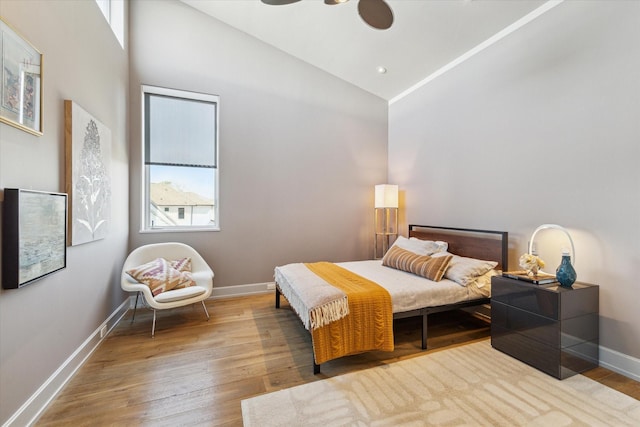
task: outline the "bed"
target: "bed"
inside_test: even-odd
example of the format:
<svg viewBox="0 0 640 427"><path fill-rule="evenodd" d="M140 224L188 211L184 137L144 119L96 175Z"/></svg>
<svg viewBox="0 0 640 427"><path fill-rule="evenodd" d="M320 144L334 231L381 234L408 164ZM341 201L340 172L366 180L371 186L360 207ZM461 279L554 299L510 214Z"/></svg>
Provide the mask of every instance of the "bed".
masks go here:
<svg viewBox="0 0 640 427"><path fill-rule="evenodd" d="M284 296L312 336L314 374L318 374L322 363L342 356L374 350L393 351L393 319L422 317L422 349L427 349L428 314L490 303L490 278L507 265L508 245L508 232L419 225L409 225L408 238L400 236L382 260L372 260L337 263L295 263L275 267L276 290L275 307L280 309L280 297ZM354 281L372 286L380 292L379 297L364 297L361 306L355 306L358 297L347 290ZM423 275L425 269L413 271L418 263L395 263L398 254L414 259L427 260L432 271ZM468 275L468 265L482 266L477 275L460 278L461 267L465 267L464 274ZM354 339L352 333L369 342L344 349L344 343ZM336 275L344 275L342 284L333 281ZM367 322L374 322L375 326L369 327ZM347 325L343 321L357 321Z"/></svg>

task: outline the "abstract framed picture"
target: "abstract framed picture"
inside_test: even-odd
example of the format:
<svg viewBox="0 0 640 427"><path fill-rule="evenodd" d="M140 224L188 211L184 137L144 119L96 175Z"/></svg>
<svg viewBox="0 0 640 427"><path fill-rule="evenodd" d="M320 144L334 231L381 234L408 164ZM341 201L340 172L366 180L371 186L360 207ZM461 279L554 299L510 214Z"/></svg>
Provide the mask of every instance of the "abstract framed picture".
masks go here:
<svg viewBox="0 0 640 427"><path fill-rule="evenodd" d="M7 188L4 192L3 219L2 264L2 286L6 289L12 289L19 288L60 270L66 268L67 194L59 193Z"/></svg>
<svg viewBox="0 0 640 427"><path fill-rule="evenodd" d="M0 121L40 137L43 133L42 128L43 119L42 110L42 97L43 89L42 66L43 56L39 51L23 38L4 21L0 18L0 59L2 64L0 88Z"/></svg>
<svg viewBox="0 0 640 427"><path fill-rule="evenodd" d="M70 210L68 230L68 244L73 246L105 238L108 234L110 226L111 214L110 164L111 154L111 131L99 121L73 101L65 100L65 185L69 198Z"/></svg>

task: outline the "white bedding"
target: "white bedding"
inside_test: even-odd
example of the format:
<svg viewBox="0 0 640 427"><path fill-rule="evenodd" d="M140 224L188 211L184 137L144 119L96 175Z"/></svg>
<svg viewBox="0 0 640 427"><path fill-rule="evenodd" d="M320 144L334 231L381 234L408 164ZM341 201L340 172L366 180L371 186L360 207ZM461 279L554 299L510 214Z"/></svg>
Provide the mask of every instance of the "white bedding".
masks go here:
<svg viewBox="0 0 640 427"><path fill-rule="evenodd" d="M473 283L465 287L445 278L437 283L416 275L384 266L380 260L363 261L338 263L337 264L382 286L388 291L392 298L393 312L398 313L425 307L432 307L483 298L490 296L490 287L484 286L480 289Z"/></svg>
<svg viewBox="0 0 640 427"><path fill-rule="evenodd" d="M361 261L336 263L340 266L372 281L385 288L392 298L393 313L404 312L426 307L433 307L488 297L490 296L490 286L471 284L464 286L447 279L435 282L410 273L383 266L381 260ZM311 330L311 322L309 312L311 308L316 306L317 302L333 293L333 298L337 298L341 292L307 269L304 265L299 263L282 266L275 269L275 279L283 294L300 317L306 329ZM311 301L304 294L314 294L302 283L308 283L315 287L326 295L315 295L311 298L317 301Z"/></svg>

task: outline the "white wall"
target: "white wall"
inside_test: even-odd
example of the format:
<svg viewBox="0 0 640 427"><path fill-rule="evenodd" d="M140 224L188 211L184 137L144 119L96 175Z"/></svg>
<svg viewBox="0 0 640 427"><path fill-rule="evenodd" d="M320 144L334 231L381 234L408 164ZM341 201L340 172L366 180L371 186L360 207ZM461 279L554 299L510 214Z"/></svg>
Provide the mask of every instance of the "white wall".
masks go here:
<svg viewBox="0 0 640 427"><path fill-rule="evenodd" d="M382 100L197 11L180 2L154 1L132 1L130 5L131 49L131 240L132 247L169 239L191 244L201 253L215 272L214 287L220 287L273 281L273 268L278 265L295 261L364 259L372 256L373 186L386 180L387 134L387 103ZM140 84L153 85L220 95L220 232L140 234L141 103Z"/></svg>
<svg viewBox="0 0 640 427"><path fill-rule="evenodd" d="M105 240L67 248L67 268L21 289L0 291L0 424L4 424L125 299L119 285L120 268L127 252L128 232L128 153L127 148L128 126L128 67L127 52L122 49L95 3L83 0L63 1L0 1L0 16L43 53L44 115L44 136L38 137L0 123L0 188L20 188L64 192L64 99L72 99L111 129L112 137L111 182L112 195L111 233Z"/></svg>
<svg viewBox="0 0 640 427"><path fill-rule="evenodd" d="M389 115L389 182L397 183L403 191L405 222L505 230L510 232L510 269L515 269L533 230L542 223L557 223L569 228L575 241L577 280L600 284L600 339L602 360L622 357L640 358L640 326L637 301L640 258L640 113L640 2L610 1L566 1L541 17L407 97L391 105ZM543 256L554 270L560 260L560 248Z"/></svg>

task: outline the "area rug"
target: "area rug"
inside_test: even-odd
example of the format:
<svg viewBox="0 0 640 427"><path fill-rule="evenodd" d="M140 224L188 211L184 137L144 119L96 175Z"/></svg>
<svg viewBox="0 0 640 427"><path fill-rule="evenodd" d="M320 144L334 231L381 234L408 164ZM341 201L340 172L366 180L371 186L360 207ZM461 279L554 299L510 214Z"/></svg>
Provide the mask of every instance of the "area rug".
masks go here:
<svg viewBox="0 0 640 427"><path fill-rule="evenodd" d="M241 401L244 427L289 426L546 426L640 426L640 401L579 375L560 381L494 349L487 340L394 363L306 384Z"/></svg>

